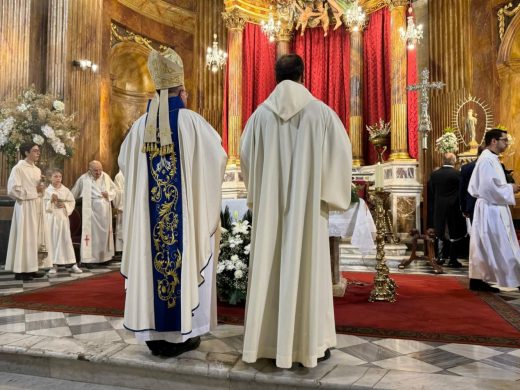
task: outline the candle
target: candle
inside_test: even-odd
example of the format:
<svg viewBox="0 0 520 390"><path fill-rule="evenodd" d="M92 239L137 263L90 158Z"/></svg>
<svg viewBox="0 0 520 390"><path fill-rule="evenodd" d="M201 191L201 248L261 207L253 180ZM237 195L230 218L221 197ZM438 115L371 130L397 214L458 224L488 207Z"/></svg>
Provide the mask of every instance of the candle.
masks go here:
<svg viewBox="0 0 520 390"><path fill-rule="evenodd" d="M377 163L375 170L375 187L378 188L383 188L383 165L382 167L381 163Z"/></svg>

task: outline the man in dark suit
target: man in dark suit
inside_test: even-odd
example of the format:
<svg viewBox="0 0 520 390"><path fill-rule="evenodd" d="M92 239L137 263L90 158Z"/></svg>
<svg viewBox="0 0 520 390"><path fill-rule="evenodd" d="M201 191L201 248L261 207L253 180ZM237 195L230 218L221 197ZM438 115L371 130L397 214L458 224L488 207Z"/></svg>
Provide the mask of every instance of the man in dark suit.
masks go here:
<svg viewBox="0 0 520 390"><path fill-rule="evenodd" d="M476 198L472 197L467 191L470 179L476 164L477 159L472 162L462 165L460 171L461 181L459 197L460 199L460 209L465 217L470 219L472 222L473 218L473 214L475 206ZM478 158L484 149L481 145L478 147L477 158Z"/></svg>
<svg viewBox="0 0 520 390"><path fill-rule="evenodd" d="M463 265L457 260L460 241L467 235L465 221L460 209L459 195L461 178L460 172L455 169L456 157L453 153L446 153L443 160L443 166L439 169L431 174L430 179L430 186L433 204L433 225L438 239L439 257L439 263L443 264L443 254L449 253L448 267L459 268Z"/></svg>

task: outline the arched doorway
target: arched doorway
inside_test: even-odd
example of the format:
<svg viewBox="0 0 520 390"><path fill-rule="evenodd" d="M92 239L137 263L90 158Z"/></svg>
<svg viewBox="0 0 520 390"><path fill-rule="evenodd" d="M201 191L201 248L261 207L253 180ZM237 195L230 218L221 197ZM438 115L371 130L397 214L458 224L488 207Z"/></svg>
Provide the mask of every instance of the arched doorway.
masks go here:
<svg viewBox="0 0 520 390"><path fill-rule="evenodd" d="M122 141L133 122L145 112L148 99L153 96L155 88L147 67L147 60L150 49L135 42L120 42L112 47L110 53L110 75L112 83L110 106L110 154L112 162L112 174L117 173L117 159Z"/></svg>

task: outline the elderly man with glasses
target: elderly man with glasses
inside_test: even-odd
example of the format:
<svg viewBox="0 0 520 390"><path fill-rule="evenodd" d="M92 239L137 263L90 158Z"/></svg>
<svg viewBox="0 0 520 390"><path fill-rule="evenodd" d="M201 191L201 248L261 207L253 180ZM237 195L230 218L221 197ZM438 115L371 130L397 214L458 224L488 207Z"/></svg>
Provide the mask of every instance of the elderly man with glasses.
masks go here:
<svg viewBox="0 0 520 390"><path fill-rule="evenodd" d="M498 292L498 288L493 287L489 284L505 287L520 287L520 247L517 239L509 206L515 205L515 194L520 191L520 187L516 184L508 183L502 166L499 160L499 154L505 151L508 145L507 131L499 129L491 129L485 135L485 142L486 148L482 153L477 162L469 183L468 192L477 199L475 206L470 242L469 265L470 289L474 290Z"/></svg>

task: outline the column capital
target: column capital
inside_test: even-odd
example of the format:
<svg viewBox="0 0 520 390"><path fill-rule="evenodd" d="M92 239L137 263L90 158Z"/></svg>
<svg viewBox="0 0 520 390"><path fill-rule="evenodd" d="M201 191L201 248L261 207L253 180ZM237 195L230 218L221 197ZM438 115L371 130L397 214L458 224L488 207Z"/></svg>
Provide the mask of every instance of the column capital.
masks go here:
<svg viewBox="0 0 520 390"><path fill-rule="evenodd" d="M222 12L222 17L225 23L226 27L230 30L236 30L243 31L244 27L247 20L244 14L237 8L232 8L234 9Z"/></svg>
<svg viewBox="0 0 520 390"><path fill-rule="evenodd" d="M292 25L286 25L284 23L277 34L276 39L277 42L291 42L291 41L293 37L293 30Z"/></svg>
<svg viewBox="0 0 520 390"><path fill-rule="evenodd" d="M365 29L368 23L364 22L366 23L359 24L349 25L346 26L346 30L350 33L362 33Z"/></svg>
<svg viewBox="0 0 520 390"><path fill-rule="evenodd" d="M391 11L394 8L402 7L406 7L408 4L408 0L384 0L386 1L386 5L390 8Z"/></svg>

